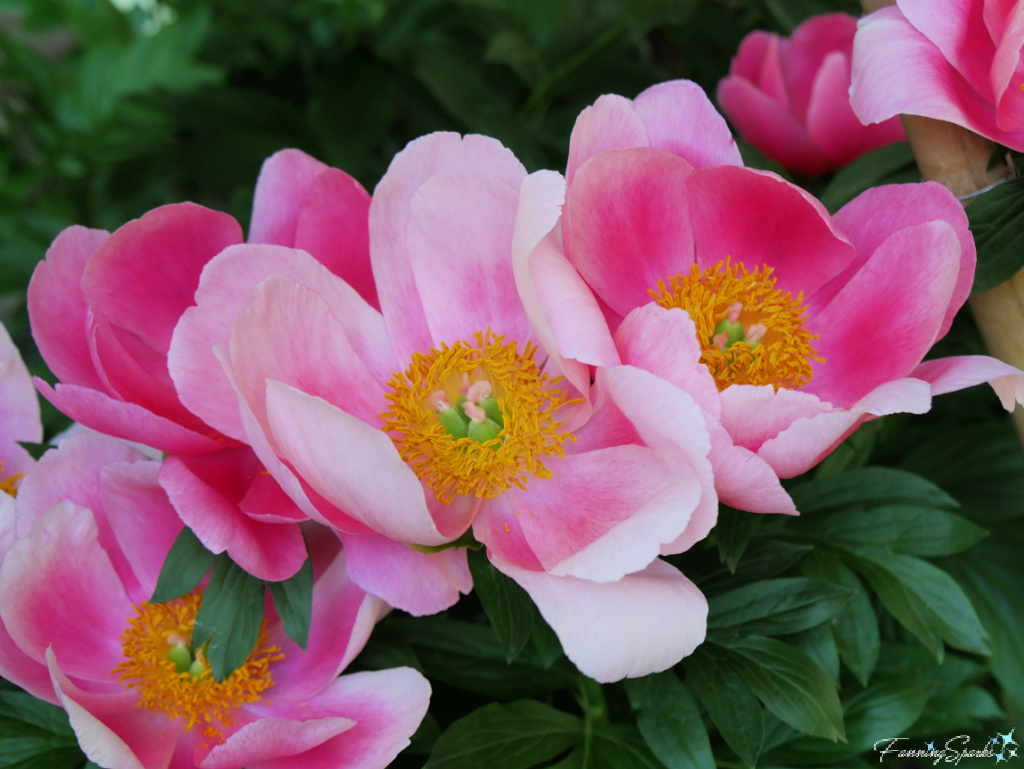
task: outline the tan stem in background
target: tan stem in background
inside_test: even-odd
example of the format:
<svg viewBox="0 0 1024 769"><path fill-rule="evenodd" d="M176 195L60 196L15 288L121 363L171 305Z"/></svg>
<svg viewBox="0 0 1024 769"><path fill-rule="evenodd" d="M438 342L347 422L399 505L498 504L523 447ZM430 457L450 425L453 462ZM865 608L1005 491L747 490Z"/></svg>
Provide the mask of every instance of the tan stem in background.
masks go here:
<svg viewBox="0 0 1024 769"><path fill-rule="evenodd" d="M995 148L994 143L957 125L921 116L901 115L903 125L923 178L941 183L958 196L964 196L1008 177L1009 169L1004 165L988 171L989 161ZM1024 369L1024 269L1010 279L990 290L972 297L969 302L985 345L994 356L1019 369ZM1020 441L1024 444L1024 410L1019 405L1011 415ZM895 0L861 0L865 11L869 13L882 7L895 4Z"/></svg>

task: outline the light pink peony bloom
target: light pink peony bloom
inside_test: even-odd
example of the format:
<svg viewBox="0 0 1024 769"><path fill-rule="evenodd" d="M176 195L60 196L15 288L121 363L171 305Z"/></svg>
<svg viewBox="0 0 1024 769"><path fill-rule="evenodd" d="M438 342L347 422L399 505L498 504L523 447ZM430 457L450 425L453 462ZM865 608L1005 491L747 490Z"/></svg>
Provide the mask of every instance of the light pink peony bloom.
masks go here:
<svg viewBox="0 0 1024 769"><path fill-rule="evenodd" d="M18 442L38 443L42 441L43 433L40 417L39 403L28 372L18 350L4 326L0 323L0 503L5 503L3 497L15 495L22 476L35 463L29 454Z"/></svg>
<svg viewBox="0 0 1024 769"><path fill-rule="evenodd" d="M242 767L385 767L403 747L426 713L430 690L422 676L407 668L337 677L360 650L384 607L349 582L336 538L324 529L309 531L315 574L313 610L308 649L304 654L287 636L271 610L253 655L221 686L206 671L196 680L178 671L168 656L175 645L188 646L199 592L167 604L147 605L166 553L182 525L156 480L159 465L118 441L86 432L67 439L43 457L24 483L15 515L2 518L4 536L0 540L0 672L41 699L64 706L83 750L93 762L111 769L238 769Z"/></svg>
<svg viewBox="0 0 1024 769"><path fill-rule="evenodd" d="M59 235L34 273L28 292L29 312L37 345L60 382L55 389L37 379L38 388L52 403L74 419L98 431L174 453L161 472L161 481L183 518L209 550L226 551L247 571L263 579L282 580L297 572L306 556L297 522L307 519L283 494L247 448L226 448L240 445L204 422L202 409L180 399L170 376L188 379L202 362L176 356L171 335L185 310L192 305L201 273L209 261L224 248L241 243L241 229L232 217L192 204L162 206L112 233L72 226ZM367 219L370 196L349 176L293 149L275 154L265 162L256 187L250 242L273 243L307 249L327 268L348 279L365 298L377 302L369 264Z"/></svg>
<svg viewBox="0 0 1024 769"><path fill-rule="evenodd" d="M763 31L755 31L744 39L726 77L718 85L717 98L723 111L742 137L768 157L797 173L813 176L838 169L866 152L893 142L906 140L899 119L893 118L875 126L862 126L850 106L851 57L857 22L852 16L837 14L810 17L796 28L789 39Z"/></svg>
<svg viewBox="0 0 1024 769"><path fill-rule="evenodd" d="M898 0L896 6L884 8L861 19L854 45L851 103L856 114L863 122L876 123L898 114L922 115L957 124L1007 147L1024 151L1024 5L1004 0L946 0L940 4L928 0Z"/></svg>
<svg viewBox="0 0 1024 769"><path fill-rule="evenodd" d="M657 555L679 552L708 533L717 509L702 414L687 394L646 372L628 366L600 367L617 356L598 306L572 269L535 283L533 261L544 262L555 241L563 185L559 175L544 171L530 177L509 151L488 137L433 134L414 141L396 157L374 194L370 215L371 254L381 313L301 251L251 246L227 249L204 272L194 307L182 321L198 328L232 328L228 342L212 349L224 364L224 376L204 376L206 392L218 391L206 420L224 433L250 443L270 473L306 514L341 531L350 575L359 586L416 615L437 611L470 586L462 548L427 555L410 546L442 546L471 527L495 564L526 587L580 669L601 681L639 675L671 666L703 640L707 605L699 590ZM571 323L559 326L546 321L546 306L568 298L576 311ZM425 576L443 567L449 569L451 594L439 596ZM599 365L592 387L590 365Z"/></svg>
<svg viewBox="0 0 1024 769"><path fill-rule="evenodd" d="M572 263L605 305L622 361L651 371L691 392L708 417L719 497L736 507L761 512L795 512L777 478L795 476L816 464L864 420L892 412L927 412L931 396L989 381L1008 410L1024 398L1024 374L991 358L972 356L921 362L926 353L945 333L971 290L976 253L962 207L946 189L934 183L873 188L831 217L809 194L772 174L731 166L698 166L679 156L641 147L600 152L575 169L567 192L562 241ZM691 364L698 359L707 366L703 377L694 377ZM590 136L602 130L590 119L585 126ZM570 318L570 309L553 304L551 310ZM615 135L619 124L609 120L608 133ZM732 441L721 441L716 422ZM540 270L538 284L550 278Z"/></svg>

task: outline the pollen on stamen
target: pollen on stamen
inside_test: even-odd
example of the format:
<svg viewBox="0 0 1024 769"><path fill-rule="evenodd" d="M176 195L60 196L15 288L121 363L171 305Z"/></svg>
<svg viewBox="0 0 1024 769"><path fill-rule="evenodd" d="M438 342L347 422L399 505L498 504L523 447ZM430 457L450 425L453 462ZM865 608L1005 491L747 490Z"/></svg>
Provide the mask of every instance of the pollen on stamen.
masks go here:
<svg viewBox="0 0 1024 769"><path fill-rule="evenodd" d="M688 275L677 275L658 282L658 288L650 291L651 296L664 308L678 308L686 311L694 322L702 353L701 359L713 375L720 391L733 384L772 385L777 391L780 387L797 389L807 384L813 376L812 361L824 362L810 344L817 336L808 331L802 293L795 296L776 288L772 268L765 265L750 271L742 264L732 264L728 258L704 270L694 263ZM723 320L736 325L736 335L722 333Z"/></svg>
<svg viewBox="0 0 1024 769"><path fill-rule="evenodd" d="M222 740L220 727L231 724L231 712L240 705L258 702L273 682L269 668L270 663L284 658L278 646L269 646L265 623L261 630L255 649L244 664L221 682L215 680L201 648L194 653L193 672L179 670L173 650L189 651L183 647L191 638L196 613L201 603L201 591L196 591L171 602L155 604L144 602L136 607L136 613L122 634L122 644L125 660L112 670L127 688L139 693L138 707L167 714L170 719L183 719L186 732L198 725L203 729L203 734L214 742Z"/></svg>
<svg viewBox="0 0 1024 769"><path fill-rule="evenodd" d="M422 353L414 353L409 368L391 375L387 397L390 409L380 416L401 457L443 504L452 501L456 495L490 498L514 486L525 489L530 477L551 477L543 462L546 457L564 455L563 442L574 439L555 418L555 413L568 399L565 390L558 386L561 380L542 372L534 359L536 346L528 342L524 350L489 330L475 333L474 340L461 341ZM464 413L469 435L457 434L439 418L437 404L443 403Z"/></svg>

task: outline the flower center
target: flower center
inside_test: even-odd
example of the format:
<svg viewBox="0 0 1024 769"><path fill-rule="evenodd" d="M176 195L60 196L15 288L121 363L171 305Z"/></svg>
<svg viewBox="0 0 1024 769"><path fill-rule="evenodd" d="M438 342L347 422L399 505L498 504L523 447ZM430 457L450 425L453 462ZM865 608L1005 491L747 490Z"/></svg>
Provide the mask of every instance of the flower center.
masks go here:
<svg viewBox="0 0 1024 769"><path fill-rule="evenodd" d="M771 266L758 267L751 272L742 264L732 265L727 259L703 271L695 264L688 275L678 275L669 279L668 285L659 279L658 289L650 292L660 306L685 310L693 320L702 351L702 360L713 375L720 391L733 384L771 385L777 390L781 387L797 389L807 384L813 376L811 361L824 361L815 354L810 342L818 336L809 333L806 327L806 309L800 293L796 298L776 288Z"/></svg>
<svg viewBox="0 0 1024 769"><path fill-rule="evenodd" d="M408 370L391 375L387 397L391 408L380 416L400 455L443 504L451 501L456 494L492 498L513 485L525 489L529 476L551 477L541 460L550 455L564 456L562 443L575 437L560 430L553 413L566 401L566 393L556 386L561 380L541 372L533 358L537 348L529 343L521 354L515 342L505 343L504 338L489 331L476 333L474 341L462 341L423 353L414 353Z"/></svg>
<svg viewBox="0 0 1024 769"><path fill-rule="evenodd" d="M145 602L135 607L136 613L121 636L125 660L113 670L129 688L137 690L140 696L138 707L166 713L170 717L184 719L186 732L198 723L204 725L204 735L218 741L221 737L219 726L231 724L230 712L239 705L259 701L261 693L273 685L268 663L284 658L277 646L269 646L264 620L256 647L245 663L224 680L218 683L209 668L204 649L190 650L189 645L197 611L201 603L202 591L196 591L171 602L156 604Z"/></svg>
<svg viewBox="0 0 1024 769"><path fill-rule="evenodd" d="M20 481L24 474L18 473L5 477L3 475L3 463L0 461L0 491L5 493L12 497L17 497L17 488Z"/></svg>

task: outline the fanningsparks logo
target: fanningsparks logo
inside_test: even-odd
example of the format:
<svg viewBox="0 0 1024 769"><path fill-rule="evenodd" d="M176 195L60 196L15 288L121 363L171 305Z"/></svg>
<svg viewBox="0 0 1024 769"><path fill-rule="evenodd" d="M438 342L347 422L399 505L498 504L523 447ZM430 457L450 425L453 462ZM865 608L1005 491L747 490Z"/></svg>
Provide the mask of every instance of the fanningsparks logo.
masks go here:
<svg viewBox="0 0 1024 769"><path fill-rule="evenodd" d="M879 754L879 762L884 761L886 757L903 758L932 759L933 764L944 762L958 764L965 758L991 758L997 763L1008 761L1018 757L1017 749L1020 744L1013 738L1014 728L1007 734L997 734L980 748L971 748L968 735L961 735L948 739L944 745L937 747L934 742L926 742L922 748L914 748L907 744L908 738L901 737L885 738L875 742L874 748Z"/></svg>

